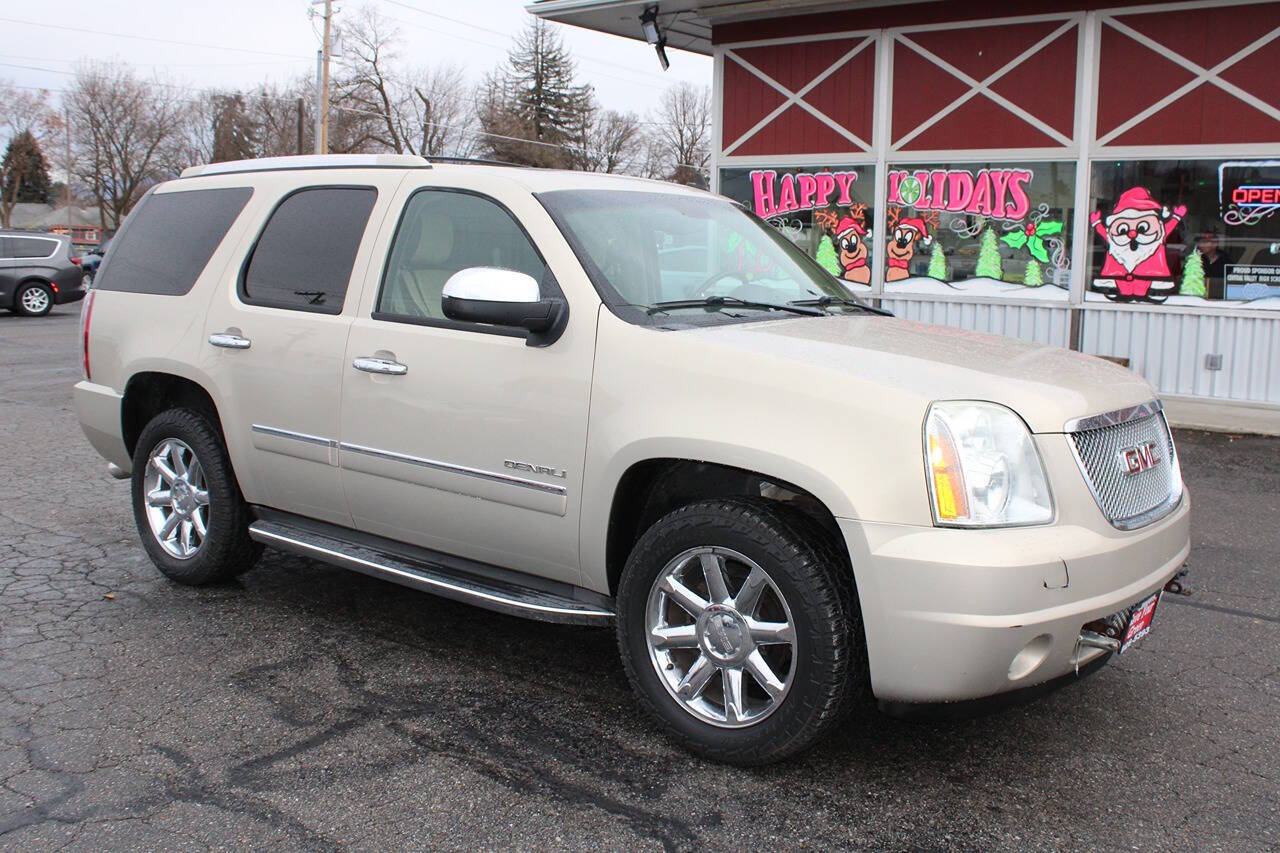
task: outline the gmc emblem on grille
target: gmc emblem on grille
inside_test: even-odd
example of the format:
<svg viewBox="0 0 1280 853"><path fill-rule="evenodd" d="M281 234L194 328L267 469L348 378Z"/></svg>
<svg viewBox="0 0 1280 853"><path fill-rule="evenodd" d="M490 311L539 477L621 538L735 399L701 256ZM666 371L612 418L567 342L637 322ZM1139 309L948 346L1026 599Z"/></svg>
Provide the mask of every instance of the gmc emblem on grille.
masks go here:
<svg viewBox="0 0 1280 853"><path fill-rule="evenodd" d="M1130 475L1137 474L1155 467L1161 460L1159 445L1155 442L1147 442L1139 445L1125 448L1118 450L1119 461L1123 472Z"/></svg>

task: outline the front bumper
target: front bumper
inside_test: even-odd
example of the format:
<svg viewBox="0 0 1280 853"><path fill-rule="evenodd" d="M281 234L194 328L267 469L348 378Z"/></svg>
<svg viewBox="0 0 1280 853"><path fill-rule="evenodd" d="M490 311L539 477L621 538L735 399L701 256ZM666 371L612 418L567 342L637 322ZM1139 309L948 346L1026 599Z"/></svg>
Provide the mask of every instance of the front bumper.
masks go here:
<svg viewBox="0 0 1280 853"><path fill-rule="evenodd" d="M1112 614L1163 588L1184 562L1190 550L1189 529L1190 498L1185 493L1180 504L1167 517L1136 531L1120 531L1101 525L1060 522L1049 526L984 530L947 529L838 519L853 564L866 634L873 692L882 703L937 703L977 699L1024 688L1067 675L1107 653L1077 645L1083 624Z"/></svg>

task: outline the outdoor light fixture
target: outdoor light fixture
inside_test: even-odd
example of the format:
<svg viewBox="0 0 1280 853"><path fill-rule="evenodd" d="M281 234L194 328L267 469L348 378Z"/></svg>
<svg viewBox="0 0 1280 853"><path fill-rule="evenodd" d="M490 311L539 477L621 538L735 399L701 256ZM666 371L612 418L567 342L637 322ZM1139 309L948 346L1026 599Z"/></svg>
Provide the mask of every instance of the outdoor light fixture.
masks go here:
<svg viewBox="0 0 1280 853"><path fill-rule="evenodd" d="M647 43L654 45L657 55L663 70L668 70L669 62L665 52L666 39L662 34L658 25L658 5L654 5L646 7L640 18L643 32Z"/></svg>

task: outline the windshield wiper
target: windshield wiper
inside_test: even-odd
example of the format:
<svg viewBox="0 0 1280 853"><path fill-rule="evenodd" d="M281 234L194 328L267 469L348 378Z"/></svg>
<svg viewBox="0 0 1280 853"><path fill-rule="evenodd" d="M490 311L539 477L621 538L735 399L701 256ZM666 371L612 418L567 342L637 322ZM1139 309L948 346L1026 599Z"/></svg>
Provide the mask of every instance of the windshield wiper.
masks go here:
<svg viewBox="0 0 1280 853"><path fill-rule="evenodd" d="M883 316L894 316L892 312L853 300L842 297L826 295L814 299L796 300L787 303L793 306L814 306L822 308L835 304L856 308L865 312Z"/></svg>
<svg viewBox="0 0 1280 853"><path fill-rule="evenodd" d="M703 307L709 308L735 307L783 311L808 316L826 316L824 311L794 302L783 304L745 300L729 296L712 295L701 299L675 300L655 303L648 308L648 314L664 313L670 309L693 308Z"/></svg>

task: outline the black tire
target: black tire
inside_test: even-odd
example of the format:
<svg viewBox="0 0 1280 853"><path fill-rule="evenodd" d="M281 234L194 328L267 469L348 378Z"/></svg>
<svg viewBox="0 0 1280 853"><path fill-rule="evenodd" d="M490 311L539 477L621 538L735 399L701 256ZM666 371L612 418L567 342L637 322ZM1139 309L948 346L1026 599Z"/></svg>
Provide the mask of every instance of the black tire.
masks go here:
<svg viewBox="0 0 1280 853"><path fill-rule="evenodd" d="M240 491L220 433L203 414L190 409L176 408L164 411L152 419L143 430L134 452L131 488L135 522L145 550L158 569L171 580L187 585L202 585L228 581L253 567L264 547L249 538L248 529L252 517ZM180 558L169 554L156 538L148 519L144 492L149 460L153 450L172 438L185 443L199 460L208 494L208 532L192 557Z"/></svg>
<svg viewBox="0 0 1280 853"><path fill-rule="evenodd" d="M43 284L35 282L31 282L21 285L14 294L13 311L23 316L34 317L44 316L51 312L54 302L54 297L50 288ZM45 297L43 309L33 310L24 305L24 299L30 291L42 291Z"/></svg>
<svg viewBox="0 0 1280 853"><path fill-rule="evenodd" d="M782 505L757 499L724 499L689 504L658 520L637 542L622 573L617 596L617 638L626 673L643 707L656 718L671 738L691 751L711 759L739 765L757 765L778 761L804 750L829 733L851 707L856 694L865 692L868 680L863 633L852 577L826 531L801 513ZM795 633L790 687L775 708L758 722L741 728L724 728L698 718L677 701L659 675L646 640L649 598L654 582L676 556L705 545L733 550L753 561L767 573L790 610Z"/></svg>

